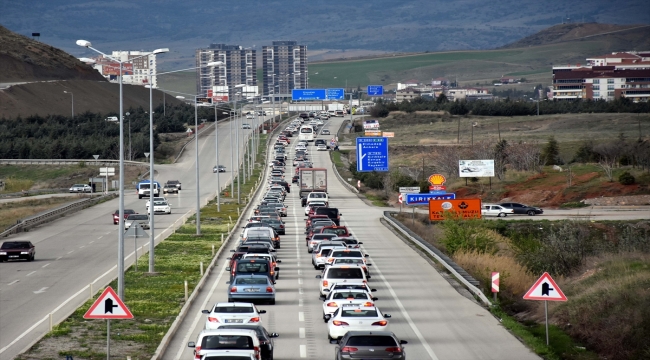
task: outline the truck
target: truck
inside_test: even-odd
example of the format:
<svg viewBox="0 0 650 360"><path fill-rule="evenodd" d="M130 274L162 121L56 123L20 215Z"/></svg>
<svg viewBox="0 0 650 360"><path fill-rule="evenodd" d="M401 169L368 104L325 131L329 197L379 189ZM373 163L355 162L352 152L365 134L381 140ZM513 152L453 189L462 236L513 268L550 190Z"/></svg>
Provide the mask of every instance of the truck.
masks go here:
<svg viewBox="0 0 650 360"><path fill-rule="evenodd" d="M327 192L327 169L323 168L300 168L298 173L299 179L298 183L300 187L299 193L300 197L306 196L309 192L318 191Z"/></svg>
<svg viewBox="0 0 650 360"><path fill-rule="evenodd" d="M328 113L330 114L334 113L335 115L333 116L336 116L337 111L340 111L345 112L345 105L341 103L333 103L327 105L328 107Z"/></svg>
<svg viewBox="0 0 650 360"><path fill-rule="evenodd" d="M150 188L151 188L149 180L142 180L136 184L136 191L138 195L138 198L141 199L144 197L150 197ZM154 181L154 196L159 196L160 191L161 187L160 183L156 181Z"/></svg>

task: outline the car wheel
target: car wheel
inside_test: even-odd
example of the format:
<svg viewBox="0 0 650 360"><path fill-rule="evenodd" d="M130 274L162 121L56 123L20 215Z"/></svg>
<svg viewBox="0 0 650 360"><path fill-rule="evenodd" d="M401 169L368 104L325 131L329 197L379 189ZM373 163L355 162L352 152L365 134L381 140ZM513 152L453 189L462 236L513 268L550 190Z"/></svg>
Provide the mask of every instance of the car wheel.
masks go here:
<svg viewBox="0 0 650 360"><path fill-rule="evenodd" d="M502 215L502 213L498 213L497 216L497 217L501 217Z"/></svg>
<svg viewBox="0 0 650 360"><path fill-rule="evenodd" d="M507 214L504 213L503 216L506 217L507 217Z"/></svg>
<svg viewBox="0 0 650 360"><path fill-rule="evenodd" d="M33 261L35 259L35 255L31 255L27 260L29 262Z"/></svg>
<svg viewBox="0 0 650 360"><path fill-rule="evenodd" d="M536 215L534 210L529 210L528 213L529 216L533 216Z"/></svg>
<svg viewBox="0 0 650 360"><path fill-rule="evenodd" d="M275 305L276 301L275 299L271 299L269 302L270 305Z"/></svg>

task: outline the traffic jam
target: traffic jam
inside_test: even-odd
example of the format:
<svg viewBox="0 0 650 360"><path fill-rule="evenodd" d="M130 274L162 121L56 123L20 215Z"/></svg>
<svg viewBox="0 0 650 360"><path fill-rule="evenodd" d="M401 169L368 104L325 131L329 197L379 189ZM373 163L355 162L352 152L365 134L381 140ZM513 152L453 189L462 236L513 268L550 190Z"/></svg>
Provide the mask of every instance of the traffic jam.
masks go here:
<svg viewBox="0 0 650 360"><path fill-rule="evenodd" d="M328 112L303 114L294 120L278 136L273 148L267 181L248 221L244 224L235 248L230 251L226 270L229 274L227 292L222 301L205 310L205 325L195 342L189 342L188 346L194 350L194 360L219 359L226 355L228 359L274 359L274 339L280 335L265 329L263 318L268 309L257 308L276 304L276 285L281 279L282 236L288 234L284 219L290 214L286 203L301 204L301 208L291 210L299 218L304 210L304 229L305 251L311 258L311 264L316 272L314 281L318 282L319 298L322 302L322 320L327 331L327 338L331 344L335 344L335 359L387 358L394 359L406 359L404 342L389 330L390 315L381 311L377 304L376 290L370 284L372 276L372 265L362 247L363 243L357 240L346 226L341 225L342 214L328 194L327 169L312 166L310 150L316 146L318 133L322 134L324 121L329 118ZM303 134L312 135L311 139L300 140ZM311 127L311 133L302 130L307 126Z"/></svg>

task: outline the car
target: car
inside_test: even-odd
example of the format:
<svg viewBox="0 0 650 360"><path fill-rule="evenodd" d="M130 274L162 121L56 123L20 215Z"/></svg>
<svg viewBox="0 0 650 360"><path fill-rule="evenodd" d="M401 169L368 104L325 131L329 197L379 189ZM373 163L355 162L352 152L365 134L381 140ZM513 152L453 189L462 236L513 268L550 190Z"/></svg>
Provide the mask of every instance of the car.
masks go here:
<svg viewBox="0 0 650 360"><path fill-rule="evenodd" d="M329 226L322 228L320 233L325 234L335 234L339 237L352 237L352 235L349 231L346 226L340 226L332 225L334 226Z"/></svg>
<svg viewBox="0 0 650 360"><path fill-rule="evenodd" d="M222 165L217 165L213 167L213 173L217 173L226 172L226 167Z"/></svg>
<svg viewBox="0 0 650 360"><path fill-rule="evenodd" d="M327 207L327 204L323 201L318 201L314 200L316 201L312 201L306 205L304 212L305 212L305 215L309 215L311 211L312 212L315 211L315 208L322 207Z"/></svg>
<svg viewBox="0 0 650 360"><path fill-rule="evenodd" d="M315 234L310 238L312 239L307 240L308 253L312 253L314 249L320 242L324 241L328 241L337 236L334 234Z"/></svg>
<svg viewBox="0 0 650 360"><path fill-rule="evenodd" d="M297 184L299 180L299 176L295 175L297 176L293 176L292 179L292 183L296 183Z"/></svg>
<svg viewBox="0 0 650 360"><path fill-rule="evenodd" d="M211 310L202 310L202 313L207 315L207 317L204 328L206 330L219 328L219 326L233 324L253 324L260 325L263 323L260 315L267 312L264 310L258 310L255 304L243 302L229 302L225 303L218 303L213 306Z"/></svg>
<svg viewBox="0 0 650 360"><path fill-rule="evenodd" d="M279 334L274 332L270 333L261 325L227 325L229 326L222 325L217 329L235 329L254 330L260 342L261 354L261 360L273 360L274 344L273 338L279 337Z"/></svg>
<svg viewBox="0 0 650 360"><path fill-rule="evenodd" d="M137 223L138 224L144 229L149 229L150 225L149 216L145 214L130 214L126 219L124 223L125 230L127 230L132 226Z"/></svg>
<svg viewBox="0 0 650 360"><path fill-rule="evenodd" d="M250 129L252 128L250 124L246 123L243 123L242 125L242 129Z"/></svg>
<svg viewBox="0 0 650 360"><path fill-rule="evenodd" d="M4 241L0 247L0 262L11 260L18 260L23 259L29 262L33 261L35 258L35 246L29 241Z"/></svg>
<svg viewBox="0 0 650 360"><path fill-rule="evenodd" d="M326 260L325 265L333 265L335 258L356 258L364 260L363 262L364 266L366 263L365 258L370 256L367 254L363 254L360 250L347 248L346 249L334 250L329 254ZM368 273L367 269L364 269L365 272Z"/></svg>
<svg viewBox="0 0 650 360"><path fill-rule="evenodd" d="M275 285L264 275L259 275L252 274L248 275L240 275L235 277L232 281L228 282L229 286L228 291L228 302L232 302L244 300L248 301L257 300L267 301L271 305L275 305Z"/></svg>
<svg viewBox="0 0 650 360"><path fill-rule="evenodd" d="M200 360L233 359L253 359L260 360L260 341L255 330L251 329L230 329L228 326L220 325L218 329L202 330L199 334L196 342L188 342L188 347L194 348L193 359Z"/></svg>
<svg viewBox="0 0 650 360"><path fill-rule="evenodd" d="M90 193L92 192L92 188L90 185L86 184L74 184L69 190L70 193Z"/></svg>
<svg viewBox="0 0 650 360"><path fill-rule="evenodd" d="M175 184L167 182L163 187L163 194L172 193L178 193L179 189L178 188Z"/></svg>
<svg viewBox="0 0 650 360"><path fill-rule="evenodd" d="M336 340L343 337L349 331L388 331L388 318L392 318L390 314L384 314L375 306L363 306L355 304L344 304L331 315L326 315L328 328L328 340Z"/></svg>
<svg viewBox="0 0 650 360"><path fill-rule="evenodd" d="M271 282L275 282L276 276L276 271L280 271L280 267L271 267L271 263L264 259L247 259L249 260L239 259L235 263L233 267L227 267L226 270L230 272L230 282L237 276L242 275L248 275L252 274L268 276ZM273 240L267 237L266 240L270 240L271 245ZM251 241L255 241L252 238Z"/></svg>
<svg viewBox="0 0 650 360"><path fill-rule="evenodd" d="M356 280L344 280L344 281L331 284L329 288L324 291L326 293L336 290L343 289L360 289L365 291L369 293L376 292L378 289L370 288L367 282ZM324 300L326 297L326 295L321 295L318 299Z"/></svg>
<svg viewBox="0 0 650 360"><path fill-rule="evenodd" d="M246 119L253 119L253 115L251 114L247 114L246 117Z"/></svg>
<svg viewBox="0 0 650 360"><path fill-rule="evenodd" d="M512 209L514 212L514 214L526 214L530 216L533 216L539 214L543 214L543 209L522 204L518 203L501 203L499 205L507 209Z"/></svg>
<svg viewBox="0 0 650 360"><path fill-rule="evenodd" d="M330 253L335 249L346 249L344 243L338 242L335 244L330 241L322 241L315 246L312 252L312 264L315 270L318 270L325 267L326 260ZM322 285L326 288L328 283L326 280ZM318 275L319 277L322 275ZM322 288L321 291L322 294Z"/></svg>
<svg viewBox="0 0 650 360"><path fill-rule="evenodd" d="M486 216L490 216L505 217L509 214L513 214L515 210L505 208L499 205L488 204L484 204L481 208L481 215Z"/></svg>
<svg viewBox="0 0 650 360"><path fill-rule="evenodd" d="M317 151L324 151L328 150L327 146L324 144L320 144L318 145L317 146Z"/></svg>
<svg viewBox="0 0 650 360"><path fill-rule="evenodd" d="M340 289L338 290L330 291L325 297L323 301L323 320L327 322L325 315L332 314L340 307L344 304L356 304L366 306L374 306L374 301L378 300L378 298L374 297L369 293L362 289Z"/></svg>
<svg viewBox="0 0 650 360"><path fill-rule="evenodd" d="M168 201L167 198L163 197L154 197L154 202L159 201ZM150 202L150 200L148 199L145 205L146 210L148 211Z"/></svg>
<svg viewBox="0 0 650 360"><path fill-rule="evenodd" d="M167 184L175 186L177 189L178 190L182 190L182 185L180 181L178 180L169 180L165 183Z"/></svg>
<svg viewBox="0 0 650 360"><path fill-rule="evenodd" d="M321 132L322 135L330 135L330 131L327 129L323 129Z"/></svg>
<svg viewBox="0 0 650 360"><path fill-rule="evenodd" d="M171 214L171 205L166 201L154 201L154 204L153 209L154 213L158 213ZM150 213L149 208L147 208L148 212L149 215Z"/></svg>
<svg viewBox="0 0 650 360"><path fill-rule="evenodd" d="M399 340L394 333L387 331L376 331L348 331L341 339L336 342L335 355L337 360L365 359L369 358L378 359L391 359L395 360L406 359L405 348L402 346L409 343L404 340Z"/></svg>
<svg viewBox="0 0 650 360"><path fill-rule="evenodd" d="M119 221L119 209L118 209L112 214L113 222L114 225L118 225ZM129 215L134 214L138 214L132 209L124 209L124 213L123 213L125 221L127 219Z"/></svg>
<svg viewBox="0 0 650 360"><path fill-rule="evenodd" d="M326 266L322 274L315 277L322 280L321 281L319 289L321 295L325 295L326 291L331 285L333 283L350 280L366 281L371 277L366 275L361 266L352 264L347 264L343 265L336 265Z"/></svg>
<svg viewBox="0 0 650 360"><path fill-rule="evenodd" d="M323 139L318 139L314 142L314 146L315 145L317 146L321 144L326 145L326 141Z"/></svg>

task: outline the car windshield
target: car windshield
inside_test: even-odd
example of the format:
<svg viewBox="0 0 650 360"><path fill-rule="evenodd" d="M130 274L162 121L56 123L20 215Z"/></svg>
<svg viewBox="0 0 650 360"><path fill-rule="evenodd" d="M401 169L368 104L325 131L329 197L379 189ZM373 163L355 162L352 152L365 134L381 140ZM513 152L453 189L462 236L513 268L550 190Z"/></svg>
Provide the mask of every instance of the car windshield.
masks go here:
<svg viewBox="0 0 650 360"><path fill-rule="evenodd" d="M363 300L368 299L367 293L363 292L336 292L335 294L334 292L332 299L365 299Z"/></svg>
<svg viewBox="0 0 650 360"><path fill-rule="evenodd" d="M315 240L321 240L330 239L336 236L334 235L336 234L315 234L312 239Z"/></svg>
<svg viewBox="0 0 650 360"><path fill-rule="evenodd" d="M362 269L354 267L356 268L330 268L328 272L326 277L329 279L359 279L363 277Z"/></svg>
<svg viewBox="0 0 650 360"><path fill-rule="evenodd" d="M334 262L334 264L363 264L363 259L342 258L341 258L340 259L336 259Z"/></svg>
<svg viewBox="0 0 650 360"><path fill-rule="evenodd" d="M3 249L22 249L31 247L29 242L4 242L0 248Z"/></svg>
<svg viewBox="0 0 650 360"><path fill-rule="evenodd" d="M203 337L201 345L201 350L214 349L254 349L253 339L249 336L241 335L208 335Z"/></svg>
<svg viewBox="0 0 650 360"><path fill-rule="evenodd" d="M323 229L322 233L329 234L345 235L347 232L347 230L342 228L325 228L327 229Z"/></svg>
<svg viewBox="0 0 650 360"><path fill-rule="evenodd" d="M397 343L395 339L391 336L379 335L362 335L360 336L352 336L347 340L346 346L358 346L381 347L396 347Z"/></svg>
<svg viewBox="0 0 650 360"><path fill-rule="evenodd" d="M331 257L339 258L348 257L352 257L354 258L359 257L363 257L363 255L358 251L336 251L331 254Z"/></svg>
<svg viewBox="0 0 650 360"><path fill-rule="evenodd" d="M154 201L154 205L158 206L162 206L167 205L167 203L163 201Z"/></svg>
<svg viewBox="0 0 650 360"><path fill-rule="evenodd" d="M312 198L326 198L327 196L326 194L322 193L311 193L309 197Z"/></svg>
<svg viewBox="0 0 650 360"><path fill-rule="evenodd" d="M363 309L352 309L348 310L343 310L341 314L342 317L378 317L378 314L376 310L372 309L373 310L367 309L369 310Z"/></svg>
<svg viewBox="0 0 650 360"><path fill-rule="evenodd" d="M239 285L265 285L269 282L267 278L237 278L235 283Z"/></svg>
<svg viewBox="0 0 650 360"><path fill-rule="evenodd" d="M253 307L241 306L216 306L213 311L215 313L253 313L254 311Z"/></svg>

